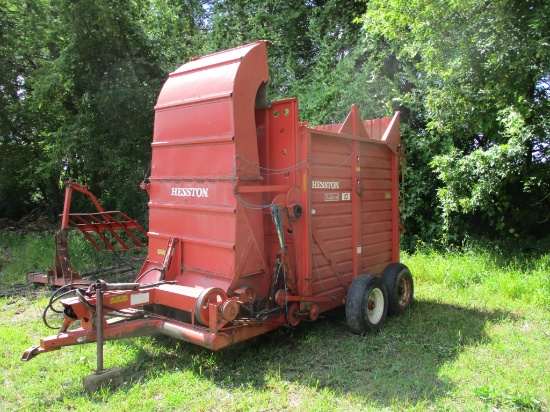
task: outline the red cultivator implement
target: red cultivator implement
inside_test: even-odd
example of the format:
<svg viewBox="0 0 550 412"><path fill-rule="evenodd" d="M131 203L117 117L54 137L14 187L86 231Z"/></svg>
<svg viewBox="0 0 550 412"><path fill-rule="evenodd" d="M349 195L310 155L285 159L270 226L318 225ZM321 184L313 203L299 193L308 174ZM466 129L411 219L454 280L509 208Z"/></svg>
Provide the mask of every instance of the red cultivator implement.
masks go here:
<svg viewBox="0 0 550 412"><path fill-rule="evenodd" d="M46 270L46 274L34 273L27 273L27 282L32 283L42 283L55 286L61 286L68 285L81 280L80 275L74 271L70 261L68 242L69 226L76 227L98 251L119 251L147 247L141 239L146 238L146 233L138 222L119 211L104 211L94 195L85 187L80 185L74 180L68 180L66 184L65 200L61 228L55 235L55 242L56 246L54 268ZM70 213L73 190L89 197L98 211L94 213Z"/></svg>
<svg viewBox="0 0 550 412"><path fill-rule="evenodd" d="M148 257L132 284L115 284L102 281L75 291L75 296L61 299L65 321L58 334L42 339L39 346L30 348L22 359L69 345L98 342L98 370L102 371L102 341L143 335L164 334L215 350L278 328L298 325L303 320L316 320L322 312L345 304L348 323L353 332L378 331L389 312L399 314L407 309L413 297L413 281L409 270L399 262L399 113L390 118L362 120L355 105L344 123L314 127L299 122L297 99L267 102L266 87L268 80L266 42L258 42L195 59L171 73L161 92L156 106L151 175L144 187L149 195ZM113 238L124 248L138 224L124 216L100 211L97 215L70 215L66 209L61 234L70 222L86 235L98 235L102 248L113 248ZM75 281L73 270L63 267L66 250L58 248L59 266L48 283ZM114 235L122 229L126 237Z"/></svg>

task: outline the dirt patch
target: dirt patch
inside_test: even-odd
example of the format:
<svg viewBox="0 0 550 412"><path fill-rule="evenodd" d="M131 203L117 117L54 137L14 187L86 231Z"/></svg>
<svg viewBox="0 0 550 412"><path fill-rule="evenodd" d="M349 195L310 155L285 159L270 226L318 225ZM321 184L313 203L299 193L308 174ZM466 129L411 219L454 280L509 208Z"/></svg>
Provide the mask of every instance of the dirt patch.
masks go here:
<svg viewBox="0 0 550 412"><path fill-rule="evenodd" d="M59 222L53 222L45 216L38 216L28 215L17 221L6 218L0 218L0 232L8 234L18 235L24 237L33 234L49 234L53 235L58 230Z"/></svg>
<svg viewBox="0 0 550 412"><path fill-rule="evenodd" d="M5 317L3 321L7 324L9 324L17 326L23 324L30 319L38 319L42 316L43 308L29 303L30 299L19 296L8 298L4 309Z"/></svg>
<svg viewBox="0 0 550 412"><path fill-rule="evenodd" d="M21 297L29 299L37 299L46 296L50 296L54 290L49 287L45 285L29 284L25 284L21 283L10 286L1 291L0 292L0 298Z"/></svg>

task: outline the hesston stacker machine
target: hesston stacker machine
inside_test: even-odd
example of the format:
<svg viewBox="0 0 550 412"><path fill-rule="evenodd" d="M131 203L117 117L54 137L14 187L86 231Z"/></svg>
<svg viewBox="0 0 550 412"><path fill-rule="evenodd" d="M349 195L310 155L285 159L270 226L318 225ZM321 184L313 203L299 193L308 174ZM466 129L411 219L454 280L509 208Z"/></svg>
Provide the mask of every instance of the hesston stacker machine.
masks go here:
<svg viewBox="0 0 550 412"><path fill-rule="evenodd" d="M25 352L23 360L66 346L98 342L98 371L102 370L102 341L147 335L162 334L216 350L282 327L296 326L303 320L316 320L320 313L345 304L347 322L354 333L379 330L388 312L398 314L406 310L413 299L413 281L408 268L399 262L399 161L401 152L398 112L391 118L362 121L354 105L344 123L312 127L299 121L297 99L268 102L266 94L268 72L266 43L261 41L195 59L172 72L161 90L155 110L151 173L141 187L149 193L148 257L133 283L110 283L102 280L85 284L77 278L68 279L61 267L50 283L64 285L51 300L61 302L64 321L59 331ZM99 213L91 223L82 222L82 216L72 220L84 232L140 230L130 218L115 221ZM56 264L61 265L69 254L58 252ZM74 182L67 190L83 189ZM31 280L49 282L35 274Z"/></svg>

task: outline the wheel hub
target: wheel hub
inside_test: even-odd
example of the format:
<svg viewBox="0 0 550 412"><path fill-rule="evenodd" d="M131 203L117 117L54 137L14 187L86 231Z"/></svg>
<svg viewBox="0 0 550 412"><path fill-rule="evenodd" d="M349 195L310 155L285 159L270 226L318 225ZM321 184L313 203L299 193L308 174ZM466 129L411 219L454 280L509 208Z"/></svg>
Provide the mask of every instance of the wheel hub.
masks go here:
<svg viewBox="0 0 550 412"><path fill-rule="evenodd" d="M399 303L401 306L405 306L409 303L411 292L411 286L405 278L401 278L399 284L397 291L398 293L398 297Z"/></svg>

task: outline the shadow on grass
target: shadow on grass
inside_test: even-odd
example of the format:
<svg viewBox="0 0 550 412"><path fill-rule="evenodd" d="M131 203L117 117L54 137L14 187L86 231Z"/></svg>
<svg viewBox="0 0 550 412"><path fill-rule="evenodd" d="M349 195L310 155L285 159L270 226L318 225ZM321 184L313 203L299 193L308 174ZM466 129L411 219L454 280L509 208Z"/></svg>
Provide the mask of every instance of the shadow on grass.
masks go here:
<svg viewBox="0 0 550 412"><path fill-rule="evenodd" d="M155 337L148 348L141 348L134 365L128 365L136 379L146 380L160 370L191 370L227 390L246 388L262 390L283 380L313 388L326 388L336 394L348 394L382 406L390 406L396 401L405 401L414 404L420 401L432 401L453 389L452 384L440 377L440 370L443 365L456 359L463 347L489 342L484 328L488 322L495 323L513 316L509 313L482 311L429 301L416 301L409 312L402 317L389 317L381 333L358 336L350 333L345 323L344 308L333 310L316 322L304 323L295 330L280 330L217 352L213 352L196 346L165 337Z"/></svg>

